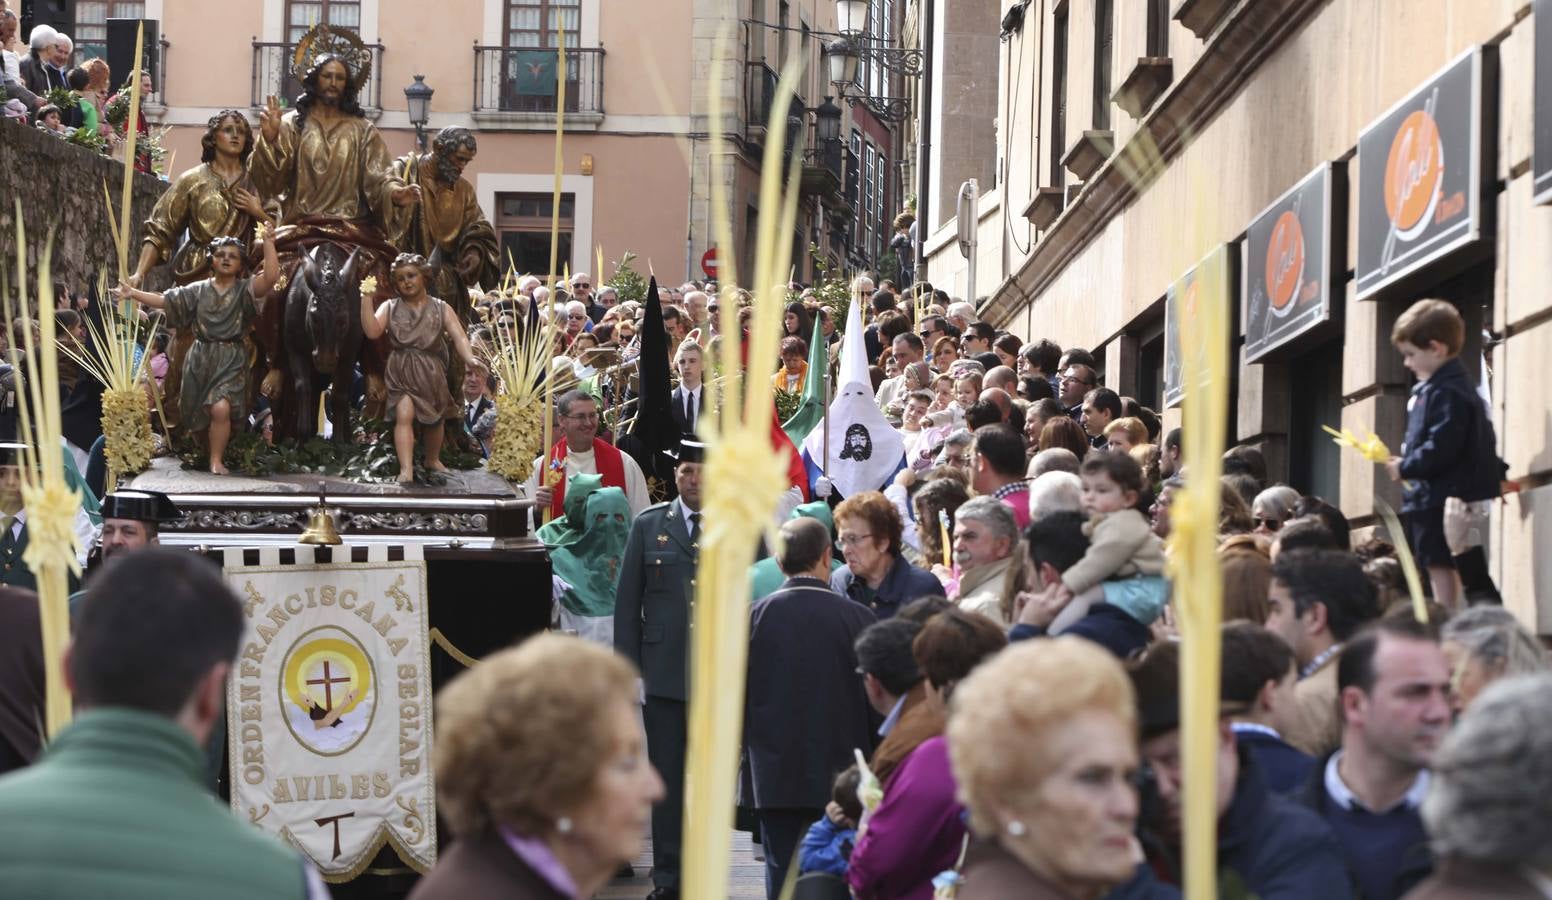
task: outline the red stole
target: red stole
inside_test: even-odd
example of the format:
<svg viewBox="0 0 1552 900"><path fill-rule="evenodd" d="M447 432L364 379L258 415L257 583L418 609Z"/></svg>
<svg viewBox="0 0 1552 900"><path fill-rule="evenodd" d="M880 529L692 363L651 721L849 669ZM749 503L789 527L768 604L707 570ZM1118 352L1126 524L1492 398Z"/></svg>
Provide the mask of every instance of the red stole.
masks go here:
<svg viewBox="0 0 1552 900"><path fill-rule="evenodd" d="M595 437L593 444L595 462L604 487L617 487L625 491L624 467L621 453L615 446ZM554 485L551 512L552 519L564 516L564 503L567 480L565 462L567 454L567 442L562 438L551 450L546 469L552 469L560 475L559 481Z"/></svg>

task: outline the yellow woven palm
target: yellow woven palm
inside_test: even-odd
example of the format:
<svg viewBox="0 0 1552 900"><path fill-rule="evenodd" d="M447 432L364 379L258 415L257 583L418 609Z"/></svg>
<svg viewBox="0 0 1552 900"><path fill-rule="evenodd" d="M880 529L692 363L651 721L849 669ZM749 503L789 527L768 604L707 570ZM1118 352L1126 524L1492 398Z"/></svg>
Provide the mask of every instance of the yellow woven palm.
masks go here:
<svg viewBox="0 0 1552 900"><path fill-rule="evenodd" d="M780 211L778 215L760 217L755 258L753 319L747 355L742 352L737 304L729 296L721 305L719 371L729 374L722 389L723 403L701 419L699 438L708 445L702 478L705 531L699 558L691 646L689 732L685 783L683 888L686 898L717 898L726 894L744 701L751 589L747 574L762 534L771 534L772 511L788 486L786 463L770 442L773 390L769 377L743 378L739 360L773 359L777 356L791 255L789 240L796 218L798 153L784 166L786 117L772 114L762 171L760 209ZM721 177L711 178L718 246L733 247ZM792 96L799 68L789 63L777 87L777 98ZM731 253L722 262L725 286L739 283ZM724 54L715 54L711 83L719 83ZM722 122L714 95L711 117L716 132ZM786 109L786 102L777 100L772 109ZM720 145L720 133L713 133L712 146Z"/></svg>
<svg viewBox="0 0 1552 900"><path fill-rule="evenodd" d="M78 538L73 527L82 496L65 485L60 394L55 388L59 378L54 317L48 314L33 322L30 309L54 309L53 280L51 276L52 230L42 246L37 269L38 306L28 303L25 230L20 200L15 207L17 262L17 298L4 291L5 325L10 346L19 347L33 364L27 370L18 406L21 422L19 437L27 446L21 458L21 495L27 514L28 544L22 558L37 580L46 683L45 728L51 737L67 724L71 716L70 695L63 676L63 654L68 641L68 573L80 574ZM20 316L22 324L20 336L10 324Z"/></svg>

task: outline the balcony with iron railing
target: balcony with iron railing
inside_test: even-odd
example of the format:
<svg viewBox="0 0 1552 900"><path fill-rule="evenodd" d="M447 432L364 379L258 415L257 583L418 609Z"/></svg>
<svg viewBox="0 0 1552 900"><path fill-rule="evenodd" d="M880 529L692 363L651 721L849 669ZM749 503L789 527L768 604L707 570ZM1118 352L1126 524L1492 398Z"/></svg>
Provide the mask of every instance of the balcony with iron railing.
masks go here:
<svg viewBox="0 0 1552 900"><path fill-rule="evenodd" d="M537 129L553 127L560 102L560 83L557 70L558 54L554 48L535 48L475 46L472 116L483 128ZM600 48L572 48L565 51L565 121L568 128L598 126L604 116L603 90L604 50Z"/></svg>
<svg viewBox="0 0 1552 900"><path fill-rule="evenodd" d="M293 105L302 90L300 82L292 76L291 69L296 47L294 43L262 42L254 39L251 99L252 109L261 109L269 96L277 96L287 105ZM371 119L375 119L382 113L381 80L383 44L367 45L372 55L372 67L366 82L358 92L358 101Z"/></svg>

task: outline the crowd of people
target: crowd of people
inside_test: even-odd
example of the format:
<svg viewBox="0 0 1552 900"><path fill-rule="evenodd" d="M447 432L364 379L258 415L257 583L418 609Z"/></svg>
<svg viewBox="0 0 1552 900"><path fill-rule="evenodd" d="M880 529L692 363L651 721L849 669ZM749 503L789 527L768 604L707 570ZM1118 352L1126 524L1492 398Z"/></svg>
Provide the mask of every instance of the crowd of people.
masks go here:
<svg viewBox="0 0 1552 900"><path fill-rule="evenodd" d="M33 28L26 43L20 42L18 13L9 2L0 2L0 85L4 90L0 108L5 117L25 121L46 133L66 139L80 132L86 136L77 142L100 147L104 153L112 153L124 144L128 127L127 107L129 82L122 77L117 81L106 60L99 57L77 60L73 38L43 23ZM143 111L134 126L143 143L137 153L137 171L151 172L150 148L143 144L150 133ZM151 102L154 86L149 72L138 73L141 104ZM109 113L122 107L123 116Z"/></svg>
<svg viewBox="0 0 1552 900"><path fill-rule="evenodd" d="M1178 897L1182 878L1180 663L1167 570L1171 499L1189 483L1180 429L1163 430L1159 413L1105 386L1092 353L1001 333L930 288L906 292L858 278L851 299L870 308L865 332L876 404L906 441L899 469L877 490L814 499L781 512L781 541L750 569L752 606L740 796L741 822L762 845L770 897L794 878L805 896L927 897L952 888L961 897ZM1425 300L1399 319L1392 340L1418 378L1404 446L1388 467L1404 485L1405 535L1357 537L1333 503L1275 482L1257 448L1231 447L1224 455L1218 528L1224 597L1217 795L1220 884L1257 897L1534 896L1552 872L1538 842L1550 836L1531 792L1495 795L1504 778L1545 779L1538 764L1492 756L1509 729L1483 724L1474 710L1486 697L1546 716L1526 683L1545 684L1543 647L1501 604L1480 544L1482 504L1497 493L1491 424L1474 391L1457 378L1464 323L1449 304ZM560 522L597 540L551 547L558 567L620 570L614 589L562 590L560 626L618 650L643 673L645 755L663 780L652 814L654 898L679 894L688 642L701 520L700 445L687 437L677 466L678 498L626 516L631 483L611 485L601 453L581 464ZM716 306L740 296L693 283L669 292L663 318L681 381L673 396L675 422L691 432L702 405L704 346L716 337ZM806 381L815 321L831 362L840 355L837 311L794 289L772 378L785 391ZM563 301L573 344L639 354L643 312L593 295L583 274L579 299ZM609 445L585 385L560 399L558 415L571 452ZM1498 805L1536 838L1471 826L1470 804ZM1420 622L1394 540L1405 542L1433 596Z"/></svg>
<svg viewBox="0 0 1552 900"><path fill-rule="evenodd" d="M1000 331L942 289L858 276L842 304L821 288L790 286L777 359L748 360L746 374L798 395L860 342L874 405L904 446L887 479L844 496L797 463L788 495L771 517L781 536L753 565L739 808L764 857L769 897L794 880L807 897L1178 897L1183 876L1180 660L1169 571L1172 500L1193 481L1182 451L1196 436L1165 427L1163 414L1111 388L1092 351ZM1403 487L1404 534L1356 536L1335 504L1280 483L1255 446L1226 450L1217 527L1224 596L1216 793L1219 879L1226 893L1271 898L1544 897L1552 884L1552 784L1544 648L1502 605L1481 545L1483 505L1497 496L1501 474L1490 419L1460 363L1465 323L1449 303L1422 300L1398 319L1391 339L1416 379L1403 446L1385 468ZM425 259L400 257L390 271L419 277L406 310L430 309L426 354L446 335L463 363L461 429L489 453L501 383L486 362L496 334L536 315L552 323L556 437L523 487L555 569L554 630L490 657L444 689L437 706L436 780L454 843L413 896L590 897L653 836L653 898L679 897L688 701L699 678L688 662L703 519L701 418L722 388L710 365L725 320L749 327L751 292L691 281L638 301L580 271L550 288L534 275L471 297L468 323L426 296ZM49 841L93 818L90 804L55 801L96 784L69 778L137 765L190 768L218 713L220 686L236 655L237 600L220 584L155 549L114 562L123 585L152 563L220 601L174 661L161 654L153 627L125 623L123 596L86 593L70 664L82 717L40 761L0 782L0 832L0 882L45 897L62 858ZM306 896L322 889L295 859L196 810L192 781L163 773L189 818L138 830L141 841L199 836L215 851L181 856L158 876L195 894L220 861L244 853L257 896ZM673 375L666 406L679 436L670 484L651 484L644 464L619 448L645 391L643 355L660 352ZM68 38L35 31L22 80L70 81ZM0 468L1 549L19 554L14 458ZM401 418L401 479L408 480L414 421L435 426L445 403L426 412L388 386ZM167 627L191 614L186 596L137 599L136 615ZM24 692L0 692L0 738L28 730ZM221 239L212 244L213 290L236 279L245 261ZM400 307L362 298L368 338L384 334ZM246 120L236 113L212 119L212 134L230 123L234 158L247 151ZM146 350L156 383L174 374L165 336ZM1406 562L1414 559L1433 600L1419 617ZM265 264L244 285L277 278L273 232L264 235ZM192 300L125 287L124 293L153 308ZM67 340L85 340L74 308L55 312ZM140 691L124 685L171 660L179 664ZM848 304L867 311L861 333L848 333ZM113 759L117 731L136 736L126 758ZM774 427L773 439L796 457L795 438ZM95 456L67 434L84 470ZM263 432L268 409L257 405L248 423ZM35 745L10 754L18 765L38 756Z"/></svg>

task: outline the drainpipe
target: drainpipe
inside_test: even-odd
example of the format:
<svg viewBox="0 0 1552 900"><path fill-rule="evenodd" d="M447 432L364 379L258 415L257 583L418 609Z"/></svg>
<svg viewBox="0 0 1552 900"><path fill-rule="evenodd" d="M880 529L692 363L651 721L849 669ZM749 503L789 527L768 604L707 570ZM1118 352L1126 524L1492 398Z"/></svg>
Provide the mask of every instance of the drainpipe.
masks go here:
<svg viewBox="0 0 1552 900"><path fill-rule="evenodd" d="M916 270L918 279L924 278L927 271L925 244L931 233L930 208L931 127L933 111L933 100L935 9L937 0L923 0L923 25L920 35L923 54L922 87L920 94L918 137L919 145L918 154L917 247Z"/></svg>

